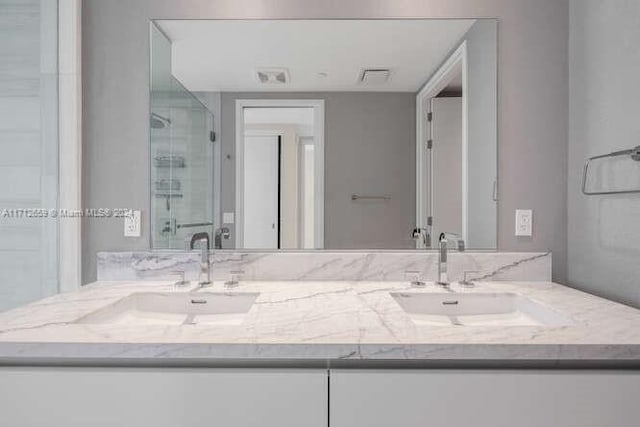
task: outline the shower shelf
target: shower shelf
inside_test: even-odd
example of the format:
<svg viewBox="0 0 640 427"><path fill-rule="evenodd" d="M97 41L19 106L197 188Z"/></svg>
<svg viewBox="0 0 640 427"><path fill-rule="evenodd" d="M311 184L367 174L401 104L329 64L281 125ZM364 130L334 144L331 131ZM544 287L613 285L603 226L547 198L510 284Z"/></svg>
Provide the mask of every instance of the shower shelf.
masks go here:
<svg viewBox="0 0 640 427"><path fill-rule="evenodd" d="M159 168L170 168L168 167L177 168L186 168L185 158L183 156L167 155L161 155L154 158L155 166Z"/></svg>
<svg viewBox="0 0 640 427"><path fill-rule="evenodd" d="M596 195L619 194L627 194L640 193L640 188L636 189L606 191L587 191L587 181L590 165L593 160L625 156L629 156L633 161L640 162L640 146L635 147L630 149L618 151L607 154L595 156L588 158L584 165L582 179L582 193L586 195Z"/></svg>
<svg viewBox="0 0 640 427"><path fill-rule="evenodd" d="M156 191L162 192L177 191L181 190L181 181L177 179L160 179L155 181L155 185Z"/></svg>

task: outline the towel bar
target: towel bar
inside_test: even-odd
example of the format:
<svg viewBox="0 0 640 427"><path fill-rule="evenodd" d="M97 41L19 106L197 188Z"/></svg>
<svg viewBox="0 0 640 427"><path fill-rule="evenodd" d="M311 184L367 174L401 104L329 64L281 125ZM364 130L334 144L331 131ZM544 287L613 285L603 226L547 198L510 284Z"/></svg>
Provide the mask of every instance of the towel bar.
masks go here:
<svg viewBox="0 0 640 427"><path fill-rule="evenodd" d="M585 163L583 170L582 183L582 193L586 195L595 195L618 194L625 194L640 193L640 189L631 190L609 191L601 191L593 192L587 191L586 186L589 168L591 161L598 159L623 156L629 155L632 160L640 162L640 146L633 147L635 148L618 151L607 154L590 157Z"/></svg>

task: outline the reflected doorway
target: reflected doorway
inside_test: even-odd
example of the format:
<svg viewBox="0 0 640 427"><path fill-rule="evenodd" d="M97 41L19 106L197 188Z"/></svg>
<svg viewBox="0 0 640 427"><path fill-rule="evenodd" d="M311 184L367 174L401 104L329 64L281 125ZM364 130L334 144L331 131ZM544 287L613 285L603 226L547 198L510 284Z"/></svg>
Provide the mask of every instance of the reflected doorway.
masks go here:
<svg viewBox="0 0 640 427"><path fill-rule="evenodd" d="M316 249L324 246L324 102L315 100L237 100L236 117L237 134L236 139L236 240L243 249Z"/></svg>

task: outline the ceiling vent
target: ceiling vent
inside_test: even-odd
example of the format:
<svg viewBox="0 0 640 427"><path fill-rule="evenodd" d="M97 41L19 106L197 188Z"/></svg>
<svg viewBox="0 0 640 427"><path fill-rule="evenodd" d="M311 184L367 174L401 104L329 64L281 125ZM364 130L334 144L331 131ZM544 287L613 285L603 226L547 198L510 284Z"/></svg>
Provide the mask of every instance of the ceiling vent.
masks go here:
<svg viewBox="0 0 640 427"><path fill-rule="evenodd" d="M363 69L360 73L359 82L364 85L379 85L387 83L389 81L391 73L391 69L376 68L378 69Z"/></svg>
<svg viewBox="0 0 640 427"><path fill-rule="evenodd" d="M263 69L258 69L256 74L259 82L266 84L284 84L289 83L289 74L287 70L283 68L267 68Z"/></svg>

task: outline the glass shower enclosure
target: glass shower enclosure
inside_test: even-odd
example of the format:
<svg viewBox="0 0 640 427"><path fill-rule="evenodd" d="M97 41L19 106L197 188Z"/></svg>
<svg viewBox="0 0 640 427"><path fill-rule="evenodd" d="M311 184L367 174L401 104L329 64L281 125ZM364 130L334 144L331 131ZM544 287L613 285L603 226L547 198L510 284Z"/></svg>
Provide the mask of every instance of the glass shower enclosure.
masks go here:
<svg viewBox="0 0 640 427"><path fill-rule="evenodd" d="M54 0L0 0L0 149L0 180L3 184L0 192L0 312L57 293L59 289L58 248L58 218L47 213L58 208L58 2Z"/></svg>
<svg viewBox="0 0 640 427"><path fill-rule="evenodd" d="M171 73L171 41L152 22L151 30L150 148L151 249L185 249L190 234L207 231L213 243L213 233L216 223L213 206L214 184L213 150L215 137L213 130L213 114L198 98L184 87Z"/></svg>

